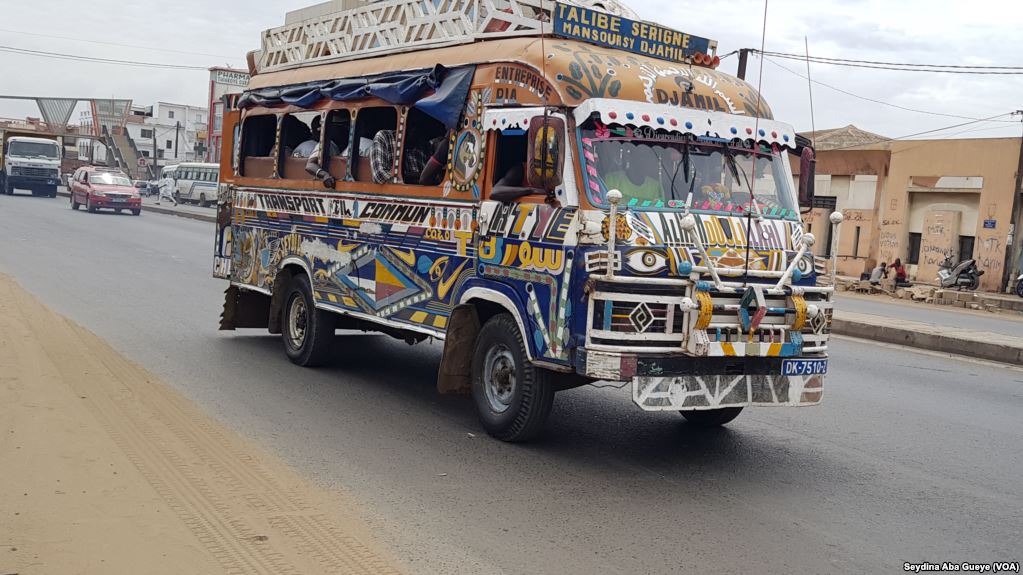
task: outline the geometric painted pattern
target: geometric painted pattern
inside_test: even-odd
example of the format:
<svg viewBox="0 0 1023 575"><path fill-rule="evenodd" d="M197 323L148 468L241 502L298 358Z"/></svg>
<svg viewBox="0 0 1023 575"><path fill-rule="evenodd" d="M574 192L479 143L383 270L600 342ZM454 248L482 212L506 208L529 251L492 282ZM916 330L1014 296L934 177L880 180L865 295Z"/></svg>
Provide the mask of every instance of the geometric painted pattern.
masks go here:
<svg viewBox="0 0 1023 575"><path fill-rule="evenodd" d="M433 293L429 284L418 277L411 268L389 249L376 246L364 245L351 252L351 261L345 264L336 264L330 269L331 276L335 283L349 294L364 311L383 317L390 316L400 310L431 298Z"/></svg>

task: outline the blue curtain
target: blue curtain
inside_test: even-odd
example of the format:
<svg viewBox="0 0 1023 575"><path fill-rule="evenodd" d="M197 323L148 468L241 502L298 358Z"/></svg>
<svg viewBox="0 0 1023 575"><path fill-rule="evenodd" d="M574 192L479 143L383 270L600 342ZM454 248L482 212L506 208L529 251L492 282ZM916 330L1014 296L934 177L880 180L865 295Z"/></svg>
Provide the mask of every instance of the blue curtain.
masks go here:
<svg viewBox="0 0 1023 575"><path fill-rule="evenodd" d="M268 88L246 91L239 100L239 108L285 104L308 107L320 100L328 98L337 101L348 101L371 97L376 97L396 105L412 105L452 129L457 126L473 77L475 66L463 66L450 69L440 65L428 70L395 72L366 77L319 81L280 88Z"/></svg>

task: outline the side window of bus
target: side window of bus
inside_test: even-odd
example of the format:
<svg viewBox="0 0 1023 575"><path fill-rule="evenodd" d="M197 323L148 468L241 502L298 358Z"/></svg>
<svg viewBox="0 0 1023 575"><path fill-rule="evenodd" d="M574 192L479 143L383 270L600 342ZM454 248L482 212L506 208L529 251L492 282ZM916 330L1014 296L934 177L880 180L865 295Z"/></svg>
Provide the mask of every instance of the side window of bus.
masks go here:
<svg viewBox="0 0 1023 575"><path fill-rule="evenodd" d="M525 166L528 156L528 137L525 130L511 129L496 133L495 159L493 177L492 181L494 185L512 186L517 187L527 185L525 179Z"/></svg>
<svg viewBox="0 0 1023 575"><path fill-rule="evenodd" d="M242 175L247 177L264 178L273 178L274 157L276 146L277 115L264 115L262 116L251 116L244 119L242 134Z"/></svg>
<svg viewBox="0 0 1023 575"><path fill-rule="evenodd" d="M403 183L417 185L439 185L443 178L449 153L449 135L443 123L412 107L408 112L406 118L401 167Z"/></svg>
<svg viewBox="0 0 1023 575"><path fill-rule="evenodd" d="M397 110L392 107L370 107L361 109L356 116L356 141L358 145L353 148L353 174L356 181L381 183L390 182L394 176L394 160L397 153L396 144Z"/></svg>
<svg viewBox="0 0 1023 575"><path fill-rule="evenodd" d="M351 114L349 110L342 109L329 111L326 117L325 132L325 139L327 143L326 158L321 158L321 168L326 161L326 168L329 174L337 180L344 180L347 176L346 171L349 154L348 150L351 133Z"/></svg>
<svg viewBox="0 0 1023 575"><path fill-rule="evenodd" d="M281 168L281 177L287 179L310 180L314 177L306 171L305 167L309 157L316 149L320 141L320 132L321 114L317 112L303 112L284 115L282 119L280 143L283 153L280 164Z"/></svg>

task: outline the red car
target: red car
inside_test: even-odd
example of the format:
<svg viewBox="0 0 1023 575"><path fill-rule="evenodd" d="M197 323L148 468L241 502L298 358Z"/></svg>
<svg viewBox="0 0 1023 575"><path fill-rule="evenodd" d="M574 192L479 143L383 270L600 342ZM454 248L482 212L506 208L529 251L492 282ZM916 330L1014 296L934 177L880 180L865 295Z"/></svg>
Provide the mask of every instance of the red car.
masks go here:
<svg viewBox="0 0 1023 575"><path fill-rule="evenodd" d="M133 215L138 216L141 212L142 201L140 195L126 175L119 171L90 166L77 169L70 183L71 208L75 210L84 205L89 212L94 212L98 209L111 209L119 212L123 210L130 210Z"/></svg>

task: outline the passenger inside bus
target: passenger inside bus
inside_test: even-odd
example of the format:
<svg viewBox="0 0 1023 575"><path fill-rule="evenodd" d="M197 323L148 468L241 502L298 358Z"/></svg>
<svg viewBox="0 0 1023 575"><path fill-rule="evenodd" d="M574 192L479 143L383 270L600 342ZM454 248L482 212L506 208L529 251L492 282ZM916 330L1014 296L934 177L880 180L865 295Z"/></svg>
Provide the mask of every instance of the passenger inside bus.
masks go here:
<svg viewBox="0 0 1023 575"><path fill-rule="evenodd" d="M284 158L291 157L296 149L303 143L313 139L312 131L310 127L310 122L319 114L311 113L302 113L298 114L287 114L282 118L281 127L281 145L284 152Z"/></svg>
<svg viewBox="0 0 1023 575"><path fill-rule="evenodd" d="M311 128L309 138L299 144L294 149L291 154L292 157L303 158L309 158L314 155L314 150L318 148L321 135L321 117L318 115L311 119Z"/></svg>
<svg viewBox="0 0 1023 575"><path fill-rule="evenodd" d="M397 127L397 109L389 106L361 108L356 117L356 134L360 139L360 146L353 158L353 176L356 181L381 183L390 182L394 176L394 163L396 143L395 134ZM372 144L367 155L364 151L361 138L369 139Z"/></svg>
<svg viewBox="0 0 1023 575"><path fill-rule="evenodd" d="M294 156L298 158L308 157L305 167L305 171L324 183L327 188L335 188L336 178L322 167L323 156L320 143L322 136L321 120L318 114L312 121L312 135L317 139L304 142L295 150ZM333 141L328 140L326 154L327 160L340 154L340 150ZM301 155L304 151L302 147L308 147L311 141L312 147L305 156Z"/></svg>
<svg viewBox="0 0 1023 575"><path fill-rule="evenodd" d="M406 184L421 185L438 185L443 178L442 168L447 164L450 136L448 131L442 123L413 107L407 114L402 167L402 179Z"/></svg>
<svg viewBox="0 0 1023 575"><path fill-rule="evenodd" d="M329 154L324 163L329 174L336 179L343 179L347 176L346 171L347 165L351 123L350 111L342 109L328 112L325 128L326 132L325 139L338 149L345 150L342 154Z"/></svg>
<svg viewBox="0 0 1023 575"><path fill-rule="evenodd" d="M659 166L657 154L649 145L624 144L621 148L621 157L618 163L619 169L606 173L603 178L607 190L617 189L621 192L625 200L636 199L641 201L662 199L662 188L659 176Z"/></svg>
<svg viewBox="0 0 1023 575"><path fill-rule="evenodd" d="M443 180L445 167L448 159L450 143L450 137L446 135L442 135L430 141L434 153L429 158L419 177L418 182L421 185L437 185Z"/></svg>

